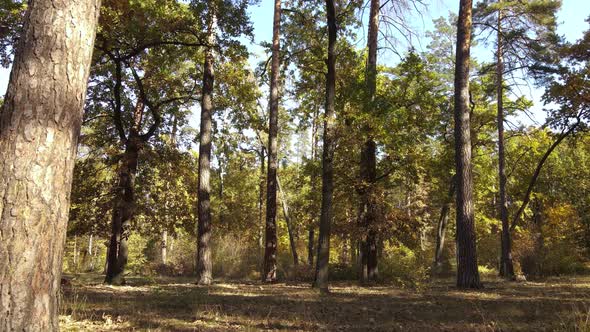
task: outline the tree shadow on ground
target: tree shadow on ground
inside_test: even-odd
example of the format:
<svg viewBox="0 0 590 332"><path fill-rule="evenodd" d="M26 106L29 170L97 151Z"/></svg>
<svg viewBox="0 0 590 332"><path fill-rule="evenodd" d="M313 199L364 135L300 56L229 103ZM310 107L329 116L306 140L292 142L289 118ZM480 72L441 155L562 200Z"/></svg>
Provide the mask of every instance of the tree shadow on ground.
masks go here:
<svg viewBox="0 0 590 332"><path fill-rule="evenodd" d="M403 290L390 287L358 287L351 283L336 283L328 295L321 295L306 284L278 284L268 285L252 282L225 282L206 287L189 284L187 279L168 278L150 282L129 280L129 286L113 287L86 280L82 283L74 282L71 288L64 291L63 312L66 322L62 322L62 329L123 331L128 329L175 331L287 330L308 331L326 330L343 331L467 331L523 330L548 331L567 329L576 314L585 314L590 307L590 278L556 280L539 283L513 283L498 281L488 282L485 289L478 291L459 291L448 281L437 281L423 290Z"/></svg>

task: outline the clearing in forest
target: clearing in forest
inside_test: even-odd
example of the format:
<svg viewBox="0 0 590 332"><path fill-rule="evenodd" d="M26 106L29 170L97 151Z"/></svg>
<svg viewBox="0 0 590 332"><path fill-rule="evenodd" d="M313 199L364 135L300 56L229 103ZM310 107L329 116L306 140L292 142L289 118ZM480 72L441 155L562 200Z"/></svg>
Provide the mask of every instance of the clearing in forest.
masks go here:
<svg viewBox="0 0 590 332"><path fill-rule="evenodd" d="M452 280L437 281L418 290L405 290L387 286L363 288L350 283L334 283L330 295L322 295L311 289L307 283L281 283L268 285L257 282L220 282L208 287L194 285L188 278L129 278L127 286L116 287L103 285L98 275L79 275L64 289L60 321L63 331L255 331L263 330L296 331L328 330L333 331L526 331L584 330L589 327L590 293L590 276L553 278L537 282L512 283L493 278L484 279L485 289L478 291L459 291L453 287Z"/></svg>

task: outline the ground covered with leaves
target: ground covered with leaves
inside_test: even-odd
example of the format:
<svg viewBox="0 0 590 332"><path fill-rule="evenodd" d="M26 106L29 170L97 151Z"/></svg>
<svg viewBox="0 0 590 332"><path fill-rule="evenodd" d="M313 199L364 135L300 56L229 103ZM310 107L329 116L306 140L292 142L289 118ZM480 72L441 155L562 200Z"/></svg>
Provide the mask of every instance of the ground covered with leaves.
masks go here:
<svg viewBox="0 0 590 332"><path fill-rule="evenodd" d="M302 331L332 330L337 331L556 331L590 330L590 276L553 278L537 282L507 282L494 278L485 279L485 289L477 291L459 291L453 287L453 280L438 280L418 289L401 289L390 286L358 287L353 283L337 283L332 286L330 295L322 295L310 288L308 283L281 283L269 285L253 282L220 282L208 287L194 285L187 278L128 278L128 285L115 287L103 285L100 276L92 275L69 276L71 282L64 286L60 321L63 331L255 331L263 330Z"/></svg>

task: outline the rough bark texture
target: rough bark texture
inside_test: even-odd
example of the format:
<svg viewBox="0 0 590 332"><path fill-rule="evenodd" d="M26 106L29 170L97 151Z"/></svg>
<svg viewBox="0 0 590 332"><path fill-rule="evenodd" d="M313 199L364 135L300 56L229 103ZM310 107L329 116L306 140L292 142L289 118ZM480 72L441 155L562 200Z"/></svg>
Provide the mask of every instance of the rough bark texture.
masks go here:
<svg viewBox="0 0 590 332"><path fill-rule="evenodd" d="M335 106L334 102L335 94L335 60L336 56L335 49L337 34L335 7L334 0L326 0L327 21L328 29L328 49L325 111L323 141L322 166L322 196L317 259L314 286L324 292L328 291L329 258L330 244L330 231L332 219L333 179L333 161L335 146Z"/></svg>
<svg viewBox="0 0 590 332"><path fill-rule="evenodd" d="M448 222L449 215L451 208L453 197L455 193L456 187L456 178L454 175L451 182L446 200L442 208L437 227L436 242L435 253L434 257L433 270L434 274L442 273L443 261L443 252L445 241L446 230Z"/></svg>
<svg viewBox="0 0 590 332"><path fill-rule="evenodd" d="M201 110L199 155L199 160L198 165L199 173L198 196L198 234L197 257L197 284L209 285L212 281L212 267L210 241L211 236L210 181L210 162L211 158L212 122L213 104L212 99L214 84L214 71L213 64L214 58L212 45L215 41L215 14L211 14L208 30L208 45L206 52L204 66Z"/></svg>
<svg viewBox="0 0 590 332"><path fill-rule="evenodd" d="M360 201L360 225L365 229L365 233L361 243L361 272L360 274L361 282L370 281L375 281L378 275L377 264L377 233L374 228L376 220L376 204L374 194L374 187L376 180L376 144L371 137L371 128L367 125L365 131L368 136L361 149L360 170L361 187L359 191ZM372 0L370 7L368 37L368 55L365 81L368 95L367 112L373 111L376 88L377 70L377 55L379 24L379 18L380 0Z"/></svg>
<svg viewBox="0 0 590 332"><path fill-rule="evenodd" d="M502 12L500 9L498 13L497 38L497 64L496 68L497 102L497 119L498 141L498 163L499 185L499 214L502 226L501 241L501 249L500 276L510 279L514 277L514 270L512 261L511 240L507 202L506 185L507 181L505 167L504 127L503 90L503 79L504 65L503 61L502 24Z"/></svg>
<svg viewBox="0 0 590 332"><path fill-rule="evenodd" d="M469 71L472 28L472 0L461 0L458 21L455 78L455 109L454 113L455 127L455 154L457 181L456 204L456 218L457 228L456 232L457 250L457 287L462 288L481 288L477 264L476 241L473 202L473 181L471 159L470 115L469 102Z"/></svg>
<svg viewBox="0 0 590 332"><path fill-rule="evenodd" d="M124 272L128 257L128 246L127 242L130 230L130 223L135 211L135 180L139 156L142 143L136 131L132 130L126 142L126 148L119 167L119 175L118 183L115 194L115 205L113 209L111 236L107 260L107 272L105 278L105 283L118 285L125 283L124 276ZM138 109L143 109L139 102L135 113L139 112Z"/></svg>
<svg viewBox="0 0 590 332"><path fill-rule="evenodd" d="M277 275L277 226L276 222L277 208L277 144L279 103L279 99L280 39L281 1L275 0L274 5L273 31L272 50L270 93L269 139L268 146L267 194L266 207L265 244L265 249L262 280L266 282L272 282L276 281Z"/></svg>
<svg viewBox="0 0 590 332"><path fill-rule="evenodd" d="M79 0L63 1L29 0L24 26L15 57L5 100L0 117L0 331L58 331L58 299L71 186L77 141L82 121L82 114L100 4L100 0Z"/></svg>

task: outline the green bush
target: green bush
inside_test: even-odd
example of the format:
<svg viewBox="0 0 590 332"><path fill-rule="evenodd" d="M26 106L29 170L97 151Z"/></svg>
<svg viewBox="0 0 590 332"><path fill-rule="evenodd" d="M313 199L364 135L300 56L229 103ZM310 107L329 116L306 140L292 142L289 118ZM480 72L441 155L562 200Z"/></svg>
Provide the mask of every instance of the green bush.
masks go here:
<svg viewBox="0 0 590 332"><path fill-rule="evenodd" d="M418 288L424 285L429 278L430 272L430 263L429 256L419 250L412 250L402 245L398 246L390 246L385 252L379 263L380 279L388 283L390 282L400 287Z"/></svg>

